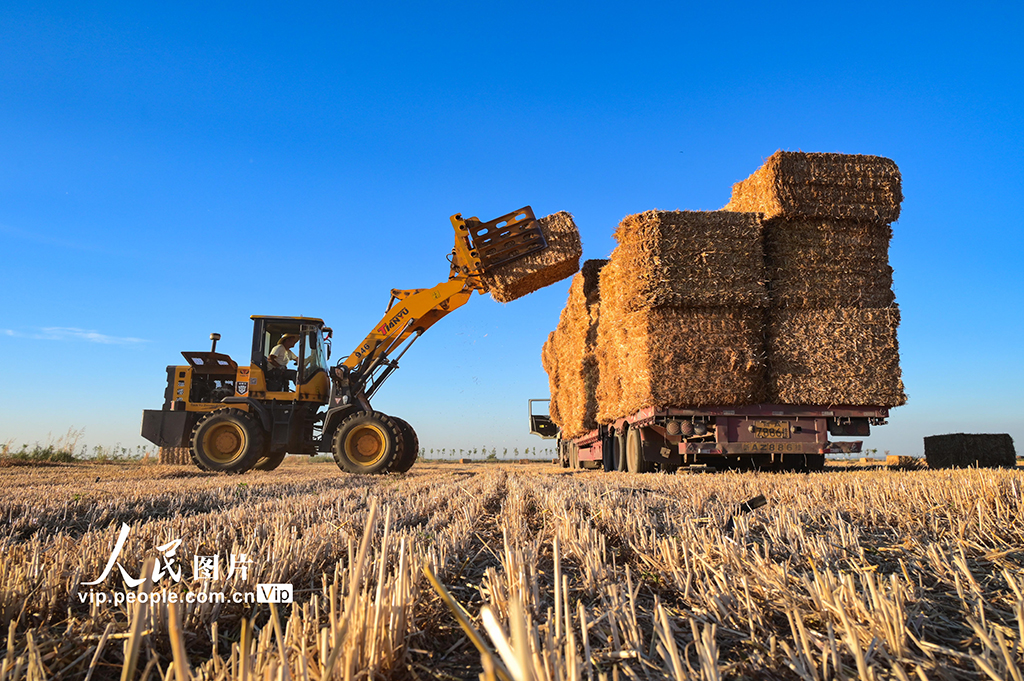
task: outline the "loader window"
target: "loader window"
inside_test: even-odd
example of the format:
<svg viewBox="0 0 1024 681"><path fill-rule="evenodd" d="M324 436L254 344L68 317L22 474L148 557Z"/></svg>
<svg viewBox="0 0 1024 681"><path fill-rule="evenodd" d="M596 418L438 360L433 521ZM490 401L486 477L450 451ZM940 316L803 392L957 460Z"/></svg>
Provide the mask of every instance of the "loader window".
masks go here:
<svg viewBox="0 0 1024 681"><path fill-rule="evenodd" d="M302 336L302 361L300 383L305 384L318 372L326 370L326 363L325 352L319 327L304 326Z"/></svg>

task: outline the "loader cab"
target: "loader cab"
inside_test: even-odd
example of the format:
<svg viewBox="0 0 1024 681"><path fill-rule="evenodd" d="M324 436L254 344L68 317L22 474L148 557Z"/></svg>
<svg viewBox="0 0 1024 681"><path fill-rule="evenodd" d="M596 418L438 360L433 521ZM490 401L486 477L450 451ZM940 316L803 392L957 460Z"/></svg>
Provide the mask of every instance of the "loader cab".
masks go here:
<svg viewBox="0 0 1024 681"><path fill-rule="evenodd" d="M331 329L325 327L322 320L314 318L253 316L254 326L251 362L253 366L259 368L266 378L266 393L285 393L300 399L314 397L326 401L329 382L327 375L327 361L329 357ZM284 370L275 370L269 360L270 352L287 336L297 337L298 341L290 350L299 358L295 364L291 364Z"/></svg>

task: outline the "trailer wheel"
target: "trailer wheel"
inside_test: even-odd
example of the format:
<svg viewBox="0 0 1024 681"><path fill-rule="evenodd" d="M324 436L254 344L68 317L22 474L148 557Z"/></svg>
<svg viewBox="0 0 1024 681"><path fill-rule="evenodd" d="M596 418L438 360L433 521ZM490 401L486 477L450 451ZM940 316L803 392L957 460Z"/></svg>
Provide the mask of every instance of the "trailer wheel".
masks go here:
<svg viewBox="0 0 1024 681"><path fill-rule="evenodd" d="M612 445L612 453L613 465L612 470L620 472L626 472L627 468L626 451L627 447L626 438L626 429L618 430L613 436Z"/></svg>
<svg viewBox="0 0 1024 681"><path fill-rule="evenodd" d="M417 434L410 424L404 420L397 417L391 417L394 422L398 425L403 441L403 453L402 457L396 460L392 470L394 472L404 473L411 469L417 458L419 450L419 443Z"/></svg>
<svg viewBox="0 0 1024 681"><path fill-rule="evenodd" d="M639 428L632 428L627 431L626 438L626 460L628 473L647 473L650 469L650 464L645 460L643 450L643 442L641 438L641 433Z"/></svg>
<svg viewBox="0 0 1024 681"><path fill-rule="evenodd" d="M339 426L334 436L332 450L336 463L343 471L359 474L379 474L386 473L396 461L403 457L403 439L398 426L392 418L383 413L358 411L345 419Z"/></svg>
<svg viewBox="0 0 1024 681"><path fill-rule="evenodd" d="M192 433L191 450L193 461L202 469L216 472L243 473L249 470L265 453L265 440L262 429L245 413L235 409L225 409L210 413L197 424Z"/></svg>
<svg viewBox="0 0 1024 681"><path fill-rule="evenodd" d="M287 454L286 450L281 452L270 454L259 459L253 467L253 470L270 471L274 470L280 466L284 460Z"/></svg>

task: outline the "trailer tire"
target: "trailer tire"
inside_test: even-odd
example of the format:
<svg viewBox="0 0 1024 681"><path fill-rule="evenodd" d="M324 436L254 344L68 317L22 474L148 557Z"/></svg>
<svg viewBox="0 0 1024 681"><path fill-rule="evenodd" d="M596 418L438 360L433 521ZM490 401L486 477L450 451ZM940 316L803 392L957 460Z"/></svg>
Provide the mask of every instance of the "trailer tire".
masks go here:
<svg viewBox="0 0 1024 681"><path fill-rule="evenodd" d="M612 470L620 472L627 472L626 449L626 435L627 431L623 428L614 433L612 441L612 453L613 465Z"/></svg>
<svg viewBox="0 0 1024 681"><path fill-rule="evenodd" d="M626 459L628 472L636 474L649 472L651 468L649 462L644 458L643 443L641 436L641 432L639 428L632 428L627 431L626 438Z"/></svg>

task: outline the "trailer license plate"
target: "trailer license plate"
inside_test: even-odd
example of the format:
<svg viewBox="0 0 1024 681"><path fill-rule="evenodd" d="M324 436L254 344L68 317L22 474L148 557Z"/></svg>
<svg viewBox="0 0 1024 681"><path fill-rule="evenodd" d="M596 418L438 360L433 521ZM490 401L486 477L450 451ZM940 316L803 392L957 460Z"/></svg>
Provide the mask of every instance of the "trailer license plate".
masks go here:
<svg viewBox="0 0 1024 681"><path fill-rule="evenodd" d="M802 453L802 447L800 443L786 442L745 442L740 444L742 453Z"/></svg>
<svg viewBox="0 0 1024 681"><path fill-rule="evenodd" d="M754 421L753 433L756 438L767 439L786 439L790 438L790 425L788 421Z"/></svg>

